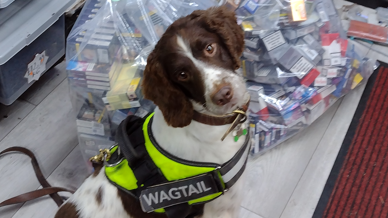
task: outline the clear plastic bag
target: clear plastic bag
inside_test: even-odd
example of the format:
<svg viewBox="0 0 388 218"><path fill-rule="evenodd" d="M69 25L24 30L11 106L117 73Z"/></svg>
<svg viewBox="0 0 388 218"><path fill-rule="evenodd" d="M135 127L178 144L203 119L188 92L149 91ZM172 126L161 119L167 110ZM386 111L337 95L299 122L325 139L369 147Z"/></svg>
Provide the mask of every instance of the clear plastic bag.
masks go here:
<svg viewBox="0 0 388 218"><path fill-rule="evenodd" d="M250 114L252 153L261 154L291 137L312 123L340 98L367 80L378 66L377 62L362 55L362 50L357 47L355 42L347 40L345 32L342 28L340 18L331 0L281 0L267 1L263 8L272 3L271 10L267 10L267 15L253 19L260 8L260 2L253 0L242 2L236 10L241 14L245 13L245 17L239 17L243 29L245 33L245 49L242 59L243 74L248 80L247 87L251 95ZM272 23L264 23L263 21L269 22L267 16L273 16L274 9L279 10L279 17L271 17ZM248 4L251 8L256 8L255 11L247 9Z"/></svg>
<svg viewBox="0 0 388 218"><path fill-rule="evenodd" d="M241 21L247 40L258 40L256 47L248 46L252 43L248 42L247 50L243 55L243 59L249 61L253 61L263 66L272 65L276 65L278 74L278 77L303 77L322 61L327 65L335 65L339 66L343 64L342 59L346 58L346 35L341 26L341 21L331 0L313 0L309 1L299 0L269 0L262 4L253 0L241 2L240 7L236 10L241 14L245 13L246 17L241 17ZM246 8L256 8L251 5L257 5L256 10ZM255 72L245 72L251 74Z"/></svg>
<svg viewBox="0 0 388 218"><path fill-rule="evenodd" d="M81 149L86 160L97 154L100 148L106 148L115 143L115 132L119 124L127 115L134 114L138 116L144 116L153 111L155 107L153 103L143 98L141 90L141 81L148 56L163 33L176 19L189 14L196 10L204 9L218 5L218 1L208 0L87 0L67 40L67 50L66 57L68 78L76 119L80 145Z"/></svg>
<svg viewBox="0 0 388 218"><path fill-rule="evenodd" d="M76 116L80 145L86 159L96 154L100 148L114 144L116 127L128 114L143 116L153 111L155 104L143 98L140 85L148 56L166 29L176 20L193 12L222 4L235 11L237 19L245 33L245 49L242 55L241 71L247 80L247 88L251 95L249 113L253 146L252 154L262 153L282 142L309 125L326 111L336 100L367 80L376 67L376 61L363 57L354 44L346 39L346 35L341 26L341 21L331 0L182 0L88 0L68 38L66 56L69 85Z"/></svg>

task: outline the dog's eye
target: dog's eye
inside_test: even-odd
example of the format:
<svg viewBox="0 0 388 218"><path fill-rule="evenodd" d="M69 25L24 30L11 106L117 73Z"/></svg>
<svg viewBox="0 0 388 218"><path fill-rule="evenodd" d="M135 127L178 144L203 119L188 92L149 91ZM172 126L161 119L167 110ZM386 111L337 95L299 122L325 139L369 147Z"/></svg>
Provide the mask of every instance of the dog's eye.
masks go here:
<svg viewBox="0 0 388 218"><path fill-rule="evenodd" d="M217 44L214 43L206 45L205 50L205 54L209 56L213 56L215 53L216 49L216 45Z"/></svg>
<svg viewBox="0 0 388 218"><path fill-rule="evenodd" d="M212 45L207 45L206 50L207 52L211 54L211 52L212 54L214 50Z"/></svg>
<svg viewBox="0 0 388 218"><path fill-rule="evenodd" d="M187 73L182 71L182 73L181 71L178 75L178 78L180 81L184 81L188 80L188 74Z"/></svg>

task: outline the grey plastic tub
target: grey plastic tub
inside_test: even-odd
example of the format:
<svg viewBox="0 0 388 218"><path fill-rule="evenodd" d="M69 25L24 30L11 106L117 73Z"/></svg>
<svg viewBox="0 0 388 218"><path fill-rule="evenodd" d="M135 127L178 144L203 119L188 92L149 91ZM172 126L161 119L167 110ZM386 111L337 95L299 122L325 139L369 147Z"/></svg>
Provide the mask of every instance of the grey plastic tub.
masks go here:
<svg viewBox="0 0 388 218"><path fill-rule="evenodd" d="M25 76L28 64L34 59L36 54L41 54L44 50L48 58L45 69L46 71L64 55L65 51L65 40L64 11L73 4L75 0L33 0L16 14L10 18L0 26L0 103L7 105L11 104L32 85L35 81L29 82Z"/></svg>
<svg viewBox="0 0 388 218"><path fill-rule="evenodd" d="M4 8L10 5L14 0L0 0L0 8Z"/></svg>
<svg viewBox="0 0 388 218"><path fill-rule="evenodd" d="M1 8L0 6L0 25L4 23L11 17L19 11L24 7L30 2L33 0L15 0L14 2L5 8Z"/></svg>

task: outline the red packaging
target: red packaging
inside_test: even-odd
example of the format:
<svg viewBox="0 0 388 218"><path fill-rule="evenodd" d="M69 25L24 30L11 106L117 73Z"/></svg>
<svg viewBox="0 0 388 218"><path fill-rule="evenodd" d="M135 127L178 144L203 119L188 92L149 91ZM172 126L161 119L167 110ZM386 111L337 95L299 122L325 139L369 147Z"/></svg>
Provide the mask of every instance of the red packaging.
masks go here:
<svg viewBox="0 0 388 218"><path fill-rule="evenodd" d="M250 113L259 115L259 118L264 121L266 121L269 117L269 112L268 108L266 104L262 98L259 98L259 102L251 102L249 107Z"/></svg>
<svg viewBox="0 0 388 218"><path fill-rule="evenodd" d="M325 111L326 110L330 107L330 102L331 96L330 95L324 98L325 107Z"/></svg>
<svg viewBox="0 0 388 218"><path fill-rule="evenodd" d="M346 39L338 39L340 40L341 48L341 53L342 57L345 57L346 55L346 53L348 45L348 40Z"/></svg>
<svg viewBox="0 0 388 218"><path fill-rule="evenodd" d="M321 34L322 44L322 46L330 46L334 40L340 39L340 37L339 33L331 33L329 34Z"/></svg>
<svg viewBox="0 0 388 218"><path fill-rule="evenodd" d="M320 73L317 69L313 68L306 76L304 76L300 83L308 87L311 85L320 74Z"/></svg>
<svg viewBox="0 0 388 218"><path fill-rule="evenodd" d="M322 100L322 96L319 94L316 95L312 98L311 99L309 102L309 104L314 105L321 101Z"/></svg>
<svg viewBox="0 0 388 218"><path fill-rule="evenodd" d="M376 25L366 23L358 21L353 20L350 22L350 26L348 30L348 36L351 36L366 39L373 41L387 43L388 35L388 28L383 27Z"/></svg>
<svg viewBox="0 0 388 218"><path fill-rule="evenodd" d="M261 120L265 121L269 118L269 114L268 107L266 107L264 108L258 112L257 113L259 116Z"/></svg>

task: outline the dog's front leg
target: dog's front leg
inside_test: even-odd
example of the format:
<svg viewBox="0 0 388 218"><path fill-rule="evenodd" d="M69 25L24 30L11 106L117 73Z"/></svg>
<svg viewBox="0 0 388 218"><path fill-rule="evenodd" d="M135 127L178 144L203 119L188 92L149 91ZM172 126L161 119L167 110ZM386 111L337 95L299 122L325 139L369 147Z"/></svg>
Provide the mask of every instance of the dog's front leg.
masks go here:
<svg viewBox="0 0 388 218"><path fill-rule="evenodd" d="M200 218L239 218L240 207L242 199L244 192L243 186L245 182L245 172L231 189L222 196L211 202L205 204L203 216Z"/></svg>
<svg viewBox="0 0 388 218"><path fill-rule="evenodd" d="M225 194L225 195L205 205L204 209L204 213L202 217L200 218L238 218L238 216L240 208L240 201L235 201L235 199L231 198Z"/></svg>

